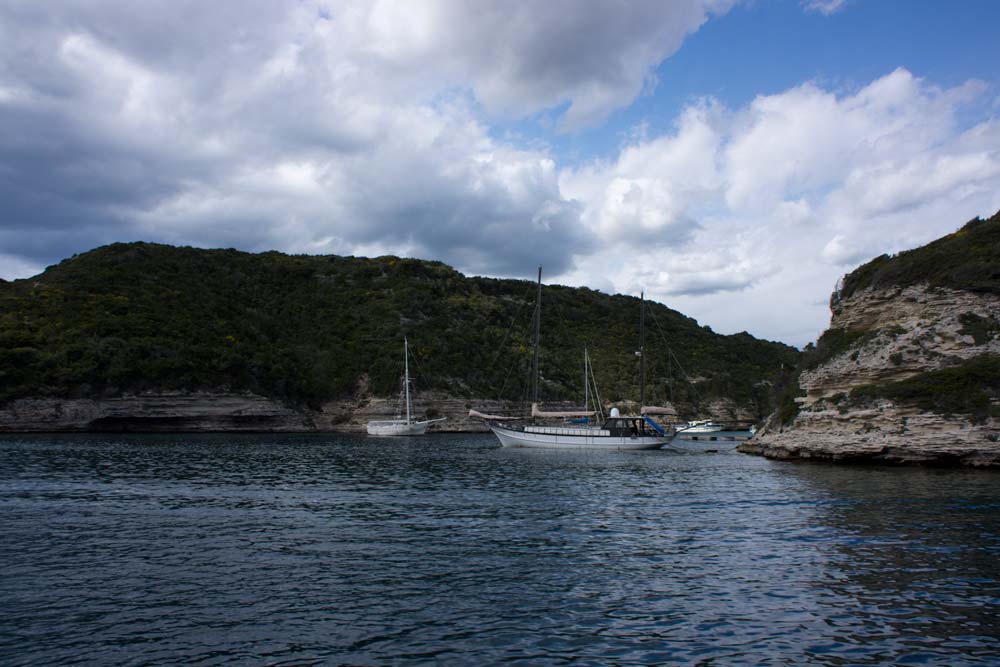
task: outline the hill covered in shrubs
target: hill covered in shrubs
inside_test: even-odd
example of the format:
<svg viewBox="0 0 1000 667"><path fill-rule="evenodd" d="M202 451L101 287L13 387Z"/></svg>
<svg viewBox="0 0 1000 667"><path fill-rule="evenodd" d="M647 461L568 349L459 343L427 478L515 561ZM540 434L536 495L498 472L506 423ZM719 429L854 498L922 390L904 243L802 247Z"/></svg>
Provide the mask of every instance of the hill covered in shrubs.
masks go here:
<svg viewBox="0 0 1000 667"><path fill-rule="evenodd" d="M404 335L409 337L417 386L461 397L519 399L527 395L535 290L533 282L464 276L442 263L394 257L299 256L132 243L108 245L66 260L31 279L0 283L0 402L23 397L84 397L159 390L246 390L294 404L316 406L327 400L367 392L385 396L398 390ZM745 333L723 336L660 304L647 302L648 404L673 399L692 408L718 397L730 398L763 416L771 406L771 378L798 363L797 349L756 339ZM542 399L572 400L582 395L582 350L587 346L604 400L637 399L639 299L580 288L544 286L540 361Z"/></svg>

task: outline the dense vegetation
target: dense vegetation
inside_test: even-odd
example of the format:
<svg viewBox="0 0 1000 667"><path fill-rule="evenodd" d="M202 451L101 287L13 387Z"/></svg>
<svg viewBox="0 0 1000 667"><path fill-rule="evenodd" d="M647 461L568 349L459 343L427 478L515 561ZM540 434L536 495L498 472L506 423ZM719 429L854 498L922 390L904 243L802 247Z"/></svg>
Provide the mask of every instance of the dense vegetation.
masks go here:
<svg viewBox="0 0 1000 667"><path fill-rule="evenodd" d="M985 293L1000 294L1000 211L987 220L974 219L955 232L919 248L902 252L894 256L881 255L846 276L839 297L846 298L858 291L870 287L881 288L926 283L934 287L945 287Z"/></svg>
<svg viewBox="0 0 1000 667"><path fill-rule="evenodd" d="M273 252L259 254L136 243L111 245L68 259L32 279L0 283L0 402L24 396L89 396L162 389L245 389L293 403L315 406L328 399L353 395L366 380L371 393L386 395L395 392L401 370L403 335L410 339L417 385L467 397L519 399L527 395L535 290L532 282L465 277L444 264L396 257L291 256ZM691 406L713 397L728 396L764 415L773 406L769 378L797 363L798 351L782 344L757 340L745 333L723 336L660 304L651 304L647 321L648 403L674 398ZM543 292L541 362L543 399L577 399L582 394L582 352L588 346L603 399L637 399L639 299L578 288L546 286ZM696 379L686 382L677 361Z"/></svg>
<svg viewBox="0 0 1000 667"><path fill-rule="evenodd" d="M971 415L974 419L981 420L991 416L1000 418L1000 408L992 404L993 400L1000 398L1000 356L982 355L951 367L925 372L901 381L857 387L850 392L850 401L855 404L867 402L879 398L937 413Z"/></svg>
<svg viewBox="0 0 1000 667"><path fill-rule="evenodd" d="M815 345L811 344L806 346L799 367L804 370L811 370L827 362L852 348L860 347L878 335L876 331L853 330L834 328L830 328L823 332Z"/></svg>

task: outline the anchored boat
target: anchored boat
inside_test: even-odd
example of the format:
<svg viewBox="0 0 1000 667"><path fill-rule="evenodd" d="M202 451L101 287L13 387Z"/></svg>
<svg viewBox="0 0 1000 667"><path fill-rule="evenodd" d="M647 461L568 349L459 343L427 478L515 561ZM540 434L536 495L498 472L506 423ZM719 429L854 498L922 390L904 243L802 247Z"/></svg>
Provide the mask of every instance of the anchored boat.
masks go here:
<svg viewBox="0 0 1000 667"><path fill-rule="evenodd" d="M411 436L422 435L426 432L429 425L436 422L444 421L447 417L425 420L416 420L412 418L411 382L409 372L409 364L408 341L404 337L404 374L402 394L402 401L405 405L405 418L400 418L389 420L372 420L367 423L367 434L378 436Z"/></svg>
<svg viewBox="0 0 1000 667"><path fill-rule="evenodd" d="M504 447L608 449L629 450L659 449L671 439L664 429L648 418L631 416L620 417L615 409L607 420L600 426L582 426L566 425L562 426L494 424L488 425Z"/></svg>
<svg viewBox="0 0 1000 667"><path fill-rule="evenodd" d="M671 444L671 448L690 451L710 451L734 449L739 442L746 441L756 433L756 426L751 423L748 427L745 421L742 425L728 425L715 422L711 420L695 420L688 422L686 426L679 426L676 430L676 436Z"/></svg>
<svg viewBox="0 0 1000 667"><path fill-rule="evenodd" d="M514 423L496 415L488 415L470 409L470 416L484 419L503 447L642 450L647 449L659 449L672 437L653 420L644 416L621 416L616 409L612 409L610 416L599 425L592 425L567 423L559 425L541 425L533 423L536 418L592 418L598 416L600 402L595 400L598 410L546 412L539 409L538 396L538 349L540 333L541 298L541 268L539 266L534 328L533 395L530 423ZM641 377L644 381L643 343L641 339L639 352L641 368Z"/></svg>

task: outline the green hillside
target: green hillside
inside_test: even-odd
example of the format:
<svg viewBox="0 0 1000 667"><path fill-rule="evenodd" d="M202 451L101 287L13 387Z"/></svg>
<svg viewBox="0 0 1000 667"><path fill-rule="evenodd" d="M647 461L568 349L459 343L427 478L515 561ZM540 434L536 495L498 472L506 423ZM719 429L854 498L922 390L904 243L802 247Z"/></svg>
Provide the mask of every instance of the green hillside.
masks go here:
<svg viewBox="0 0 1000 667"><path fill-rule="evenodd" d="M355 394L363 377L374 394L388 395L398 388L403 334L410 336L417 385L464 397L520 399L526 395L531 352L530 322L534 306L534 285L529 281L467 278L442 263L392 257L291 256L273 252L260 254L136 243L109 245L66 260L31 279L0 283L0 402L20 397L114 395L126 391L169 389L216 389L249 390L295 404L317 406L325 400ZM797 362L798 351L782 344L757 340L747 334L722 336L659 304L652 304L647 319L648 403L666 399L671 376L675 398L693 405L713 397L728 396L764 415L770 407L769 378ZM606 295L586 288L544 287L541 357L543 399L575 399L582 393L582 347L589 347L603 399L637 399L639 299ZM685 382L667 352L667 345L696 383Z"/></svg>

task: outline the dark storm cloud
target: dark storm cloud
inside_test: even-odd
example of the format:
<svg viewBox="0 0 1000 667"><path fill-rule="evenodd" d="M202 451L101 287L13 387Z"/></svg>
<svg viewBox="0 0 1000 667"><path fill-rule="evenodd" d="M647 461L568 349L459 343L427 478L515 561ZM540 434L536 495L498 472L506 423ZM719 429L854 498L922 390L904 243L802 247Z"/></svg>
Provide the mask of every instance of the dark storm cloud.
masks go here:
<svg viewBox="0 0 1000 667"><path fill-rule="evenodd" d="M434 2L390 6L382 3L170 2L7 2L0 9L0 256L19 257L38 266L113 240L143 239L205 246L220 245L301 252L409 252L451 262L470 272L517 274L539 261L558 271L594 245L581 220L582 205L561 195L554 163L543 151L514 149L491 138L480 110L519 116L569 102L564 127L592 123L637 96L652 67L705 19L706 10L694 0L663 8L660 3L589 2L586 13L568 2L537 4Z"/></svg>

